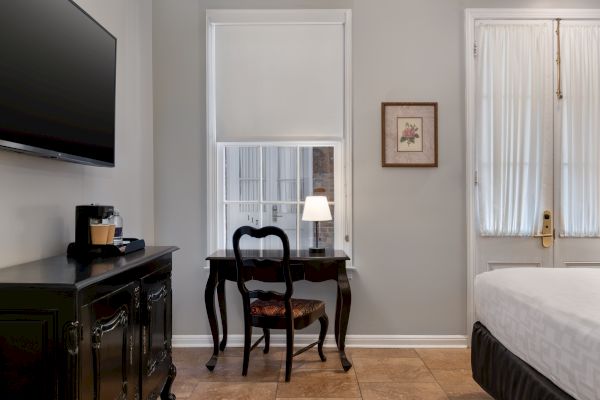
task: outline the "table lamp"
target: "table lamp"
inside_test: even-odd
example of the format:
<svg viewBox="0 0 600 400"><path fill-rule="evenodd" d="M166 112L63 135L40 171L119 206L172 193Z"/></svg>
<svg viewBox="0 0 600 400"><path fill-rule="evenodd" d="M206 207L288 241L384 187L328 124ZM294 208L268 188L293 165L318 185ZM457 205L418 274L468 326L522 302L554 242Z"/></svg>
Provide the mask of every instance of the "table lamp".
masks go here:
<svg viewBox="0 0 600 400"><path fill-rule="evenodd" d="M309 248L309 253L325 253L325 247L319 247L319 235L318 226L320 221L328 221L333 220L326 196L306 196L302 218L303 221L308 221L315 222L314 227L315 247Z"/></svg>

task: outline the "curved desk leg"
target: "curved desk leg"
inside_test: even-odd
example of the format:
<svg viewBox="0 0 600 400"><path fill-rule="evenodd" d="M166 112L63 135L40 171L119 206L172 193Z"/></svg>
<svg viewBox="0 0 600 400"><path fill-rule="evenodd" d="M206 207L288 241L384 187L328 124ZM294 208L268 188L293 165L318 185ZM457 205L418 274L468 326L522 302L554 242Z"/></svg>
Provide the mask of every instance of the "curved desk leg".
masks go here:
<svg viewBox="0 0 600 400"><path fill-rule="evenodd" d="M346 271L345 266L340 266L338 269L338 278L337 282L338 286L338 295L336 305L336 334L338 335L338 339L337 343L341 361L344 371L348 371L352 366L345 353L345 341L349 317L351 301L351 294L350 287Z"/></svg>
<svg viewBox="0 0 600 400"><path fill-rule="evenodd" d="M219 308L221 321L223 331L222 336L222 340L220 344L220 350L223 351L225 350L227 343L227 314L226 310L225 287L225 279L220 279L218 282L217 291L217 295L219 304Z"/></svg>
<svg viewBox="0 0 600 400"><path fill-rule="evenodd" d="M211 263L209 276L205 290L205 304L210 327L214 345L213 350L213 354L210 359L205 365L211 372L216 365L219 351L219 347L218 338L219 340L218 324L214 302L215 298L215 291L218 281L218 268Z"/></svg>

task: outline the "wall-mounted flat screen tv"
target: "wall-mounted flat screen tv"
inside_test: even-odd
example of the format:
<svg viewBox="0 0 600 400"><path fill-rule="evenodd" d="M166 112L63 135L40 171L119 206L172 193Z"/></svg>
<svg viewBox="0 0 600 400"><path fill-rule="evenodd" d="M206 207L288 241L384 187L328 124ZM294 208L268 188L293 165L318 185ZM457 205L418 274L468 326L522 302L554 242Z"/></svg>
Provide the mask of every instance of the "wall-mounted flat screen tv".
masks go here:
<svg viewBox="0 0 600 400"><path fill-rule="evenodd" d="M115 130L116 38L73 2L68 0L0 0L0 148L81 163L102 166L114 166Z"/></svg>

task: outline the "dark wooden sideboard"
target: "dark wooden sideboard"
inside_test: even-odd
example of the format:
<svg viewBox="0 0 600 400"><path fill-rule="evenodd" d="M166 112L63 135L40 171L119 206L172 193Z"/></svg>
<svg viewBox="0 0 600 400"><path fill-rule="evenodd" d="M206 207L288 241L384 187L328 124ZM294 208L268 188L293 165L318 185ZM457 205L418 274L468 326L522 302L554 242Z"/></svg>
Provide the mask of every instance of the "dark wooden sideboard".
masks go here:
<svg viewBox="0 0 600 400"><path fill-rule="evenodd" d="M0 399L77 400L120 400L175 399L170 392L176 373L172 360L171 344L172 330L172 291L171 286L172 254L176 247L149 247L126 256L83 262L60 256L0 269Z"/></svg>

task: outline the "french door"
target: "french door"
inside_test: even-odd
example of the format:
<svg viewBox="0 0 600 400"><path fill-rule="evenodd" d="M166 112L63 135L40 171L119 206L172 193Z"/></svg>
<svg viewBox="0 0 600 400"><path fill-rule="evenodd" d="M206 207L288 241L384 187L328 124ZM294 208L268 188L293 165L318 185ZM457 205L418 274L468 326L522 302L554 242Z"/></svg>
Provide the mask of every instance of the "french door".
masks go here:
<svg viewBox="0 0 600 400"><path fill-rule="evenodd" d="M555 181L554 196L558 205L561 228L554 245L554 267L600 267L600 96L600 19L581 21L562 20L558 28L560 40L557 45L561 51L560 74L555 81L559 85L555 99L555 140L554 167Z"/></svg>
<svg viewBox="0 0 600 400"><path fill-rule="evenodd" d="M470 79L473 97L471 105L474 168L472 198L473 209L471 242L474 246L471 269L473 274L501 268L522 267L600 267L600 20L539 19L480 19L474 21L473 34L475 41Z"/></svg>

